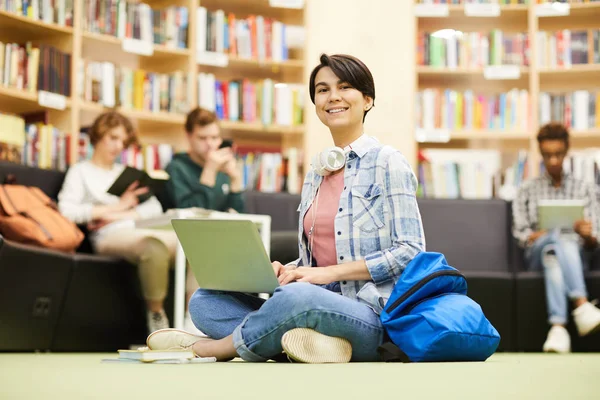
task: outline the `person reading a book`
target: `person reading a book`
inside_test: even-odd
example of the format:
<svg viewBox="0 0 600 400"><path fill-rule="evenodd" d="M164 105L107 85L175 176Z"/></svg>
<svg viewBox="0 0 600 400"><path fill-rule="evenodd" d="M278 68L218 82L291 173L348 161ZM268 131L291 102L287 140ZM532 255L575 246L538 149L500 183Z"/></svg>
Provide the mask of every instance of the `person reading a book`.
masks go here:
<svg viewBox="0 0 600 400"><path fill-rule="evenodd" d="M598 214L596 192L594 186L576 178L562 168L569 148L569 132L562 124L550 123L540 128L537 138L545 170L539 177L530 179L522 184L512 205L513 211L513 235L524 249L527 267L532 270L543 270L544 274L550 328L542 351L549 352L566 353L570 351L570 336L565 327L568 320L568 311L567 296L573 303L575 308L572 314L580 336L587 335L600 328L600 310L589 302L583 274L586 269L590 251L598 246ZM558 229L547 231L541 230L539 226L537 204L545 199L568 200L585 200L584 218L575 222L570 233Z"/></svg>
<svg viewBox="0 0 600 400"><path fill-rule="evenodd" d="M244 211L244 201L242 195L242 177L234 154L230 146L223 146L224 142L221 136L216 114L211 111L198 107L188 113L185 124L186 137L188 142L189 151L176 154L166 168L169 178L165 187L166 193L171 203L174 208L185 208L196 207L219 211L233 211L241 213ZM192 295L198 288L197 281L189 267L186 282L186 298L188 303ZM185 314L185 321L184 326L187 331L199 333L190 318L189 309Z"/></svg>
<svg viewBox="0 0 600 400"><path fill-rule="evenodd" d="M90 140L94 150L90 160L78 162L70 167L58 196L59 211L66 217L78 224L86 224L90 233L90 240L95 253L122 257L138 266L140 282L147 307L147 323L149 332L169 327L169 322L163 307L163 302L167 292L169 267L173 266L177 242L176 234L172 231L137 229L134 224L136 219L150 218L162 215L162 207L156 197L148 195L149 187L139 187L138 182L132 182L122 195L117 196L107 192L126 168L117 162L123 150L136 141L135 131L130 121L119 113L111 111L100 115L93 123L89 131ZM140 198L148 198L140 204Z"/></svg>
<svg viewBox="0 0 600 400"><path fill-rule="evenodd" d="M421 218L416 199L417 180L409 164L401 152L364 133L364 119L374 105L375 89L372 74L363 62L350 55L323 55L310 76L309 91L318 117L329 130L335 146L318 154L304 180L299 211L299 259L284 266L275 260L272 264L280 284L270 299L266 300L246 294L198 289L189 304L193 322L211 338L203 338L177 330L159 330L148 337L147 344L150 349L191 348L200 357L215 356L219 361L239 356L244 360L257 362L280 358L283 350L292 360L315 363L380 360L377 350L384 339L384 331L379 316L396 282L407 264L426 247Z"/></svg>

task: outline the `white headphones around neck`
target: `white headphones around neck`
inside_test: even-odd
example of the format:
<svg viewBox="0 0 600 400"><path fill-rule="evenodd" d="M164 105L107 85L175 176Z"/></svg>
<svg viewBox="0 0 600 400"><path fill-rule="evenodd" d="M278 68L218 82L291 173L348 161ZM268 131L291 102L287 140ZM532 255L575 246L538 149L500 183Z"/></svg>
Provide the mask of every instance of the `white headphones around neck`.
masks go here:
<svg viewBox="0 0 600 400"><path fill-rule="evenodd" d="M330 147L314 156L312 160L311 165L315 173L322 176L326 176L343 168L346 160L346 151L339 147Z"/></svg>

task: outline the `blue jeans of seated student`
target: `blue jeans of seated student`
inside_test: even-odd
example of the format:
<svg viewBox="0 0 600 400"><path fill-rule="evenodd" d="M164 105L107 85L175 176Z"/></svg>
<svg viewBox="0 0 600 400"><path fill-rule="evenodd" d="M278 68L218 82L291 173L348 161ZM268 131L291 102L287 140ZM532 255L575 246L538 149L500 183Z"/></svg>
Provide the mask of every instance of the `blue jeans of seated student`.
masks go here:
<svg viewBox="0 0 600 400"><path fill-rule="evenodd" d="M323 286L306 283L291 283L276 289L272 297L267 300L241 293L198 289L190 299L189 308L191 318L197 328L214 339L220 339L233 334L233 342L239 356L246 361L261 362L276 357L282 353L281 339L284 333L295 328L310 328L326 335L347 338L352 346L352 361L380 361L377 351L383 340L384 331L378 315L368 306L334 292Z"/></svg>
<svg viewBox="0 0 600 400"><path fill-rule="evenodd" d="M559 231L552 231L536 240L526 251L525 255L530 270L539 270L543 269L544 273L547 306L549 313L549 324L566 324L568 320L568 309L567 298L574 299L587 296L583 272L588 269L589 256L574 239L561 237Z"/></svg>

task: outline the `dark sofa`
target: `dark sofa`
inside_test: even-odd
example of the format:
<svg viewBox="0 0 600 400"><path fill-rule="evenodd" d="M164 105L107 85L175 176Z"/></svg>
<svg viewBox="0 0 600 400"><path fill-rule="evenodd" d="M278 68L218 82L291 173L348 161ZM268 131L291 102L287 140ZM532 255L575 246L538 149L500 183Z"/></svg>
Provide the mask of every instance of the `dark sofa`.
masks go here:
<svg viewBox="0 0 600 400"><path fill-rule="evenodd" d="M66 254L5 241L0 239L0 351L23 351L40 350L63 351L110 351L143 342L145 335L145 314L135 267L119 259L90 254L89 245L82 245L77 254ZM547 331L543 277L541 273L524 271L521 253L510 236L511 216L510 203L500 200L453 200L419 199L428 250L443 253L450 264L463 272L467 276L469 296L476 300L502 336L500 351L540 351ZM298 257L297 232L299 196L284 193L274 194L246 192L246 212L272 216L271 259L285 263ZM0 162L0 181L9 173L15 174L18 184L38 186L53 199L57 196L64 174ZM591 271L585 275L590 298L600 297L600 257L594 253ZM570 326L574 351L600 351L599 334L584 338L577 338L574 327ZM165 307L169 315L172 311L173 278Z"/></svg>

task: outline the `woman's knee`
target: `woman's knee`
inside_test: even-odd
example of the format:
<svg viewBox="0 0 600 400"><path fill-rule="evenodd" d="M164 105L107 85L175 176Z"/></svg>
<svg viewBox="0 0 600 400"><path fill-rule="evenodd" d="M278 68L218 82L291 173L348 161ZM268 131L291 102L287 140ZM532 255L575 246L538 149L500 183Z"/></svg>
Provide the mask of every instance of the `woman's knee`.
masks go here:
<svg viewBox="0 0 600 400"><path fill-rule="evenodd" d="M160 260L168 264L170 259L169 254L169 250L163 242L156 238L150 237L142 239L139 248L140 255L140 260Z"/></svg>
<svg viewBox="0 0 600 400"><path fill-rule="evenodd" d="M279 307L290 310L290 313L299 313L324 307L325 305L321 298L326 290L318 286L309 283L301 282L294 282L281 287L277 288L275 292L272 300L277 301Z"/></svg>

